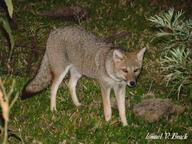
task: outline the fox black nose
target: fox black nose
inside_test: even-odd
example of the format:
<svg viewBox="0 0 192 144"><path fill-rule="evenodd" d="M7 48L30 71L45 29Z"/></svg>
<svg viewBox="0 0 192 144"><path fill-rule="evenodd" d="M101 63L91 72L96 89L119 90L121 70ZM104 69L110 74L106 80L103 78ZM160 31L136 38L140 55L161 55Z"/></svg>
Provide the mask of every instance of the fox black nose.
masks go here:
<svg viewBox="0 0 192 144"><path fill-rule="evenodd" d="M134 81L130 81L130 86L132 87L136 86L136 83Z"/></svg>

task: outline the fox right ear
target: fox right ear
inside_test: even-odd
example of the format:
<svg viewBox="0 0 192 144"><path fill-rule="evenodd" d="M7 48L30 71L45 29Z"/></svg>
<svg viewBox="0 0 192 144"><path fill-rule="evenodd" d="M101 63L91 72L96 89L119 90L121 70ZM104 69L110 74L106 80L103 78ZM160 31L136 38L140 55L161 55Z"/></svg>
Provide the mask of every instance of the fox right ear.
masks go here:
<svg viewBox="0 0 192 144"><path fill-rule="evenodd" d="M143 60L143 57L146 50L146 48L142 48L137 54L137 57L140 62L144 61Z"/></svg>
<svg viewBox="0 0 192 144"><path fill-rule="evenodd" d="M124 55L121 51L116 49L116 50L113 51L113 60L116 62L121 61L123 59Z"/></svg>

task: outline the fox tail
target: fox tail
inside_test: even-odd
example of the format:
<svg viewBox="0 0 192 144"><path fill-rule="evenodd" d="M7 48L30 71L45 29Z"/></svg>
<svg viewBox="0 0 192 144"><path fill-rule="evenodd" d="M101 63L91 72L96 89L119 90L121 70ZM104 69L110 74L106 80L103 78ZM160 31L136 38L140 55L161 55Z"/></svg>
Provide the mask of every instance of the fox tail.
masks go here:
<svg viewBox="0 0 192 144"><path fill-rule="evenodd" d="M46 88L47 88L50 83L52 79L52 76L50 67L48 58L46 54L45 54L42 60L40 67L37 72L35 76L25 85L22 91L20 97L21 95L21 99L26 99L31 97L40 92Z"/></svg>

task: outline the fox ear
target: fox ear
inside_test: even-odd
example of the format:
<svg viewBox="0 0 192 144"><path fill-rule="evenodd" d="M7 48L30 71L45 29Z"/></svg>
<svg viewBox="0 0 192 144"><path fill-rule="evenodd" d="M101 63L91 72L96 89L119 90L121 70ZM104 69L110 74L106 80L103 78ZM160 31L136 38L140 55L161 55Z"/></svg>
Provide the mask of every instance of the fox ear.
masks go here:
<svg viewBox="0 0 192 144"><path fill-rule="evenodd" d="M116 50L113 51L113 59L115 62L120 61L123 59L124 55L121 51L116 49Z"/></svg>
<svg viewBox="0 0 192 144"><path fill-rule="evenodd" d="M141 62L142 62L144 54L146 50L146 48L142 48L137 54L137 59Z"/></svg>

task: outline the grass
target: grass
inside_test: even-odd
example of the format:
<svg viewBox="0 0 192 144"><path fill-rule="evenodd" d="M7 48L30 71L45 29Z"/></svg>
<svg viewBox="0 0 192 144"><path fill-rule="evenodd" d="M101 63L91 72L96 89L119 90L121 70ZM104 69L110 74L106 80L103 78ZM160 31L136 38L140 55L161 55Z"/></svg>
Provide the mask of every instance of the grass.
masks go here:
<svg viewBox="0 0 192 144"><path fill-rule="evenodd" d="M87 144L92 143L139 143L182 143L191 142L191 113L192 109L188 107L185 113L178 117L174 117L168 120L164 119L159 122L153 123L148 123L141 119L135 117L132 111L133 105L140 101L147 92L142 89L142 84L138 84L138 88L133 90L129 89L127 92L131 101L131 108L127 108L127 117L129 125L128 127L123 127L120 122L117 109L113 108L113 114L111 122L104 122L103 110L98 85L92 80L86 78L82 78L79 83L77 92L83 105L78 108L73 105L67 88L65 82L59 90L57 97L57 112L51 113L49 105L49 91L47 90L37 96L25 101L18 100L14 106L14 108L11 112L10 119L11 130L20 135L24 138L25 143L36 143L40 142L48 144L71 143L83 143ZM189 133L190 137L186 140L145 140L147 133L163 133L165 132L177 132L181 134ZM27 79L25 79L18 77L17 80L18 85L15 91L20 90Z"/></svg>
<svg viewBox="0 0 192 144"><path fill-rule="evenodd" d="M158 9L149 5L149 3L145 0L132 1L127 4L122 0L118 2L114 0L110 1L97 1L79 0L77 3L75 0L62 2L58 0L43 1L31 0L25 1L19 0L14 3L17 23L17 28L14 32L17 47L14 52L13 61L15 61L13 72L13 76L6 75L2 78L12 79L16 79L16 85L15 92L21 90L31 75L25 74L27 65L25 52L30 51L27 46L33 43L33 38L36 38L36 45L35 49L43 51L45 47L46 40L51 29L54 27L73 24L71 22L67 22L62 19L53 19L37 16L38 13L54 8L61 5L66 5L79 4L90 10L90 17L87 21L83 21L79 24L88 30L102 36L110 35L114 32L122 30L127 30L132 33L131 37L115 41L115 43L130 51L141 48L145 46L148 48L144 61L144 68L138 81L137 87L133 89L127 89L127 94L132 106L127 109L126 118L127 116L129 127L123 127L120 122L117 109L113 108L113 113L112 120L108 122L104 122L103 110L102 106L99 86L94 80L84 77L79 82L77 92L79 98L83 105L79 108L75 107L71 100L66 84L66 79L63 84L63 87L59 89L57 97L57 112L51 113L49 105L49 88L37 96L24 101L18 100L14 106L10 114L10 130L22 137L26 144L30 143L37 144L53 144L76 143L83 143L87 144L98 143L108 143L119 144L123 143L134 144L145 144L184 143L192 143L192 105L187 96L178 101L173 97L174 101L180 104L186 105L186 110L182 115L173 117L169 119L164 119L155 123L148 123L141 119L135 117L132 110L133 106L141 101L148 92L152 93L157 97L165 98L170 97L169 90L159 84L159 76L155 61L158 56L158 52L154 45L150 44L150 29L149 22L145 19L157 13ZM147 133L163 133L165 132L177 132L181 134L187 133L190 137L186 140L149 140L145 139ZM35 54L32 58L32 66L36 67L39 63L43 53ZM18 144L20 140L10 137L11 144ZM26 48L21 48L21 45L26 45ZM5 49L2 44L1 49ZM5 65L0 64L1 68ZM35 73L35 70L31 72L30 73Z"/></svg>

